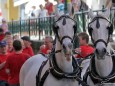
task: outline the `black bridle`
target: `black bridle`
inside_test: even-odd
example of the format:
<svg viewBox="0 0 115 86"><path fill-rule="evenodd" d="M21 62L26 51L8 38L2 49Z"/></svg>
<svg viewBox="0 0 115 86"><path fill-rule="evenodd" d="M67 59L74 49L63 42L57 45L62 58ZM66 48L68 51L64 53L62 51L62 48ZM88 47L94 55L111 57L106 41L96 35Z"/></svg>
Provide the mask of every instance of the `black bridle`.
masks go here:
<svg viewBox="0 0 115 86"><path fill-rule="evenodd" d="M103 42L107 47L107 45L109 41L110 35L112 35L113 31L113 26L111 22L107 19L101 16L98 16L94 18L88 25L88 30L91 37L92 43L93 41L94 46L96 46L98 42ZM100 26L99 21L99 19L103 19L107 21L108 23L109 21L110 26L107 27L108 31L108 35L109 33L107 42L102 39L98 39L98 40L94 42L94 40L92 36L92 30L93 30L90 26L90 24L97 20L96 26L98 30Z"/></svg>
<svg viewBox="0 0 115 86"><path fill-rule="evenodd" d="M66 38L68 38L73 42L77 28L77 22L69 16L67 15L62 15L58 20L54 22L53 26L53 30L55 34L58 39L58 40L60 43L61 45L62 43L62 41ZM75 22L75 25L73 26L74 32L74 37L72 38L68 36L64 36L60 39L58 32L59 26L56 26L55 28L56 23L61 20L62 18L63 20L62 24L65 25L66 25L66 19L70 19Z"/></svg>

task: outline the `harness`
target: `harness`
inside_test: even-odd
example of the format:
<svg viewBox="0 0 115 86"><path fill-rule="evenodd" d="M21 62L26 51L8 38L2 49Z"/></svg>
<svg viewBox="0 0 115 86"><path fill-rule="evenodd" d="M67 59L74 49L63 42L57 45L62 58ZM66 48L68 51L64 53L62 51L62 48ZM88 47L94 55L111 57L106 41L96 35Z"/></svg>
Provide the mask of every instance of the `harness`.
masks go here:
<svg viewBox="0 0 115 86"><path fill-rule="evenodd" d="M48 60L43 62L39 70L37 75L36 76L36 86L43 86L44 83L46 79L50 73L58 80L60 80L64 78L69 79L77 80L78 81L82 84L84 85L82 86L87 86L81 79L80 77L81 69L78 65L74 57L72 57L72 60L73 70L74 68L73 73L66 73L61 70L56 63L55 54L51 56ZM42 71L44 67L49 61L49 65L50 65L49 69L47 69L42 77L41 76Z"/></svg>
<svg viewBox="0 0 115 86"><path fill-rule="evenodd" d="M99 84L108 83L114 83L115 81L115 70L114 66L110 74L106 77L102 77L98 74L96 70L95 63L94 54L93 57L91 59L91 68L88 68L86 74L85 74L83 79L86 83L87 81L87 79L88 75L89 75L94 84L98 84L99 82ZM112 56L113 65L115 65L115 56Z"/></svg>

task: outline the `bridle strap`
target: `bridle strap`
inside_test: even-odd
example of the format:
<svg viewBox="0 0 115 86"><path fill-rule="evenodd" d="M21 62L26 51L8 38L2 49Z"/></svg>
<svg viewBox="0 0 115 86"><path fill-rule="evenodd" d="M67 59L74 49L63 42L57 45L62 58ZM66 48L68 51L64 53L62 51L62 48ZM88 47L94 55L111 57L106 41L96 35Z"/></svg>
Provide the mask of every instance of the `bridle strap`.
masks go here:
<svg viewBox="0 0 115 86"><path fill-rule="evenodd" d="M63 40L63 39L68 38L72 40L73 42L73 39L71 37L67 36L62 37L61 41L60 38L58 34L58 32L56 32L56 37L57 37L59 42L60 42L61 45ZM54 24L59 21L63 18L67 18L73 20L77 25L77 22L69 16L67 15L62 15L58 20L54 22ZM75 38L75 33L74 36Z"/></svg>
<svg viewBox="0 0 115 86"><path fill-rule="evenodd" d="M66 38L68 38L72 40L70 41L74 40L70 37L68 36L63 36L61 40L60 41L61 45L62 43L62 41Z"/></svg>
<svg viewBox="0 0 115 86"><path fill-rule="evenodd" d="M108 19L101 16L98 16L94 18L93 19L88 25L89 25L95 21L95 20L99 19L103 19L110 23L111 24L112 24Z"/></svg>
<svg viewBox="0 0 115 86"><path fill-rule="evenodd" d="M106 43L103 39L99 39L95 42L94 43L95 48L98 42L103 42L106 46L107 47L108 42Z"/></svg>
<svg viewBox="0 0 115 86"><path fill-rule="evenodd" d="M110 34L109 34L107 42L106 42L102 39L98 39L95 43L94 40L92 37L92 33L91 35L91 38L94 45L95 46L96 46L98 42L103 42L107 47L107 45L109 41ZM94 18L88 25L89 28L89 25L95 21L95 20L99 19L103 19L107 21L108 22L110 23L108 24L112 24L109 20L101 16L98 16Z"/></svg>

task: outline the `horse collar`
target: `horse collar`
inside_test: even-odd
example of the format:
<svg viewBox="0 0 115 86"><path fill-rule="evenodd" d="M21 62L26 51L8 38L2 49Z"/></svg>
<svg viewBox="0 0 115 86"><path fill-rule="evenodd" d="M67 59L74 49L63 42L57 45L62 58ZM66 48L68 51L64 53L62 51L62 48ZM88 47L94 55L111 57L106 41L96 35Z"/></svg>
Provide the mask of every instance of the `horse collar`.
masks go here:
<svg viewBox="0 0 115 86"><path fill-rule="evenodd" d="M50 58L49 63L50 61L50 68L51 68L50 72L55 78L59 80L63 78L71 79L75 79L79 76L77 75L80 75L81 70L76 61L74 57L72 58L72 62L73 68L73 70L74 68L73 73L66 73L61 70L58 66L56 62L55 55L54 55Z"/></svg>
<svg viewBox="0 0 115 86"><path fill-rule="evenodd" d="M84 84L81 79L80 76L80 74L81 70L76 61L74 57L73 58L73 63L72 64L74 69L73 73L66 73L61 70L57 65L56 63L55 54L54 55L50 55L49 59L43 62L42 65L41 65L37 75L36 76L36 86L43 86L44 83L46 79L50 72L56 79L58 79L59 80L63 78L69 79L73 79L77 80L82 83ZM42 77L41 78L41 74L44 67L47 63L48 61L50 66L49 69L48 68Z"/></svg>
<svg viewBox="0 0 115 86"><path fill-rule="evenodd" d="M110 76L104 77L102 77L97 73L95 65L95 62L94 55L91 59L91 68L89 70L89 75L91 78L94 84L101 83L99 84L108 83L114 83L115 81L115 68L113 66L112 72L108 75ZM115 56L112 56L113 65L115 65Z"/></svg>

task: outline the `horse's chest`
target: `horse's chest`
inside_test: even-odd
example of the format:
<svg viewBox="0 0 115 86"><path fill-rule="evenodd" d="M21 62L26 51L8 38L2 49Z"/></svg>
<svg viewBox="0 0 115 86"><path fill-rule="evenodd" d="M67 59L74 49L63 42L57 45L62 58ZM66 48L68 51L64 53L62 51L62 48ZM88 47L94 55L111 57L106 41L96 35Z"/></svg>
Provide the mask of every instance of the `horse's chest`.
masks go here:
<svg viewBox="0 0 115 86"><path fill-rule="evenodd" d="M89 86L115 86L115 83L103 83L102 85L100 84L94 84L90 77L89 76L87 81L89 82L87 82Z"/></svg>
<svg viewBox="0 0 115 86"><path fill-rule="evenodd" d="M78 82L76 80L64 79L59 80L54 77L50 74L49 74L45 82L44 81L44 86L52 86L50 85L55 86L78 86Z"/></svg>

